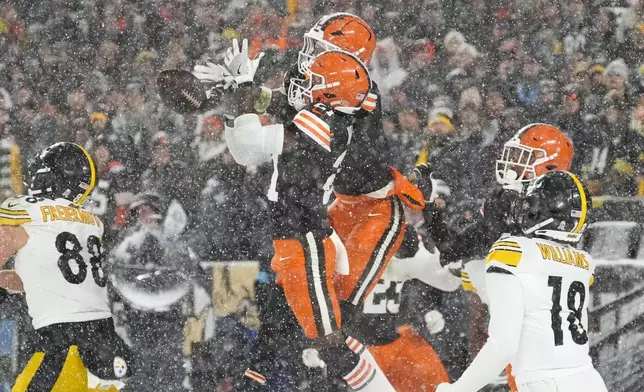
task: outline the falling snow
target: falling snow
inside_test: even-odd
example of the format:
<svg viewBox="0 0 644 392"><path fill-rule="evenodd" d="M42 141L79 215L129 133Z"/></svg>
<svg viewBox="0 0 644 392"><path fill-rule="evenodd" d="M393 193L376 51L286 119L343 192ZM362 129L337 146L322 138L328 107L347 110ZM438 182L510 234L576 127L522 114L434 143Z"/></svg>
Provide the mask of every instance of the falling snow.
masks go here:
<svg viewBox="0 0 644 392"><path fill-rule="evenodd" d="M90 153L98 176L85 207L104 223L102 243L109 304L118 333L137 357L136 363L119 357L113 361L117 379L136 367L136 374L123 391L348 391L342 377L353 368L336 346L307 339L287 303L294 300L275 283L281 260L273 249L288 249L279 242L292 237L309 258L311 244L325 249L316 264L340 247L328 238L332 226L348 249L346 266L334 262L310 273L337 278L307 285L304 272L301 296L341 290L341 271L359 264L361 240L371 247L363 263L386 263L397 249L395 260L375 286L367 287L359 305L342 304L343 333L365 343L388 378L393 373L400 391L430 391L439 383L458 379L487 340L488 315L485 290L469 291L492 243L517 222L509 222L520 194L497 185L497 158L505 159L504 144L529 123L547 123L562 129L575 147L570 169L588 188L594 206L580 246L596 258L595 284L590 288L588 332L592 360L611 392L644 392L644 0L397 0L379 1L251 0L0 0L0 189L3 199L30 192L30 167L41 150L57 142L75 142ZM370 91L378 99L377 119L363 108L367 120L330 110L328 116L353 122L343 127L329 120L331 142L320 141L298 150L309 133L298 132L295 113L280 89L291 78L304 78L296 68L305 33L324 15L344 11L359 16L375 33L367 77L378 87L359 92L361 101ZM196 65L227 64L226 53L234 38L248 39L250 59L263 53L252 87L211 83L181 92L195 108L184 110L161 98L156 76L163 70L193 71ZM9 295L1 288L0 317L0 391L8 391L44 338L33 329L24 294ZM284 147L244 166L227 142L226 117L258 112L261 125L285 124ZM428 205L423 212L413 209L399 201L402 175L418 184ZM384 210L338 205L334 191L387 202ZM353 234L343 232L348 220L392 214L382 227L376 218L350 227ZM243 375L249 367L268 380L263 389ZM504 372L485 391L509 391ZM400 261L425 263L406 276ZM332 306L328 292L313 308ZM413 171L418 164L428 164L426 173ZM14 269L13 257L3 268ZM391 177L390 165L401 177Z"/></svg>

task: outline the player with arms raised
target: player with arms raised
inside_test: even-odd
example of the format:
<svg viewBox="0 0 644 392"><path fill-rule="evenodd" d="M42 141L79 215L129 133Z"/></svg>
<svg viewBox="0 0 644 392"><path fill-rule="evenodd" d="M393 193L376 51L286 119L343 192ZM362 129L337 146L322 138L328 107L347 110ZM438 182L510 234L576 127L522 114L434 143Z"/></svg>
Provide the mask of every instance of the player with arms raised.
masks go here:
<svg viewBox="0 0 644 392"><path fill-rule="evenodd" d="M571 246L579 241L588 222L592 203L588 192L575 175L564 171L551 171L539 177L528 187L516 220L523 234L505 238L494 243L486 260L485 281L490 308L489 338L470 366L456 383L439 385L436 392L476 392L493 380L508 363L512 364L519 392L607 392L601 376L592 366L586 329L589 288L593 281L594 264L590 255Z"/></svg>
<svg viewBox="0 0 644 392"><path fill-rule="evenodd" d="M57 143L44 150L30 167L28 182L29 195L6 199L0 208L0 265L4 265L15 254L15 270L4 270L0 276L0 287L10 292L25 292L29 313L39 338L37 350L17 379L12 391L71 392L88 390L88 370L101 379L114 380L129 376L132 372L131 355L126 345L115 332L108 301L106 286L107 278L102 269L103 256L101 242L104 229L103 224L95 215L80 207L96 185L96 171L91 157L81 146L71 143Z"/></svg>

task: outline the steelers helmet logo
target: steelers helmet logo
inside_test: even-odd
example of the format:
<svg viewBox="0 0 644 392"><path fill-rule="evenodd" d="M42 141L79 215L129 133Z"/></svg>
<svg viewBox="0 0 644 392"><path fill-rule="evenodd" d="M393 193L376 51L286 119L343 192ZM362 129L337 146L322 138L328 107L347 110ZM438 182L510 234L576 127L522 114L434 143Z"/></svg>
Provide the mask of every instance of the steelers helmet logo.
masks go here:
<svg viewBox="0 0 644 392"><path fill-rule="evenodd" d="M113 365L114 371L115 376L120 379L121 378L125 377L127 373L127 365L124 359L120 357L116 357L115 356Z"/></svg>

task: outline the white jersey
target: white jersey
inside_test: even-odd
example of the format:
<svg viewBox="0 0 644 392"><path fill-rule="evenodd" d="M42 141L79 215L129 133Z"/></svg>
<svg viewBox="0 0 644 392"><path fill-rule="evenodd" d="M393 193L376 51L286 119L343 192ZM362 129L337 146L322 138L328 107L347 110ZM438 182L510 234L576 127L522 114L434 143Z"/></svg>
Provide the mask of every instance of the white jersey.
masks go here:
<svg viewBox="0 0 644 392"><path fill-rule="evenodd" d="M521 237L509 237L495 242L486 260L488 274L493 269L509 272L518 278L523 289L525 310L519 348L511 362L518 384L549 378L563 377L580 372L592 367L585 322L589 300L589 286L593 283L594 264L590 255L569 245L546 240Z"/></svg>
<svg viewBox="0 0 644 392"><path fill-rule="evenodd" d="M62 199L53 200L26 196L7 199L0 208L0 225L21 225L29 236L27 244L17 252L15 260L15 270L23 282L29 313L36 329L52 324L89 321L111 317L106 288L106 278L102 269L103 254L100 242L103 234L103 224L94 214L73 205L69 201Z"/></svg>

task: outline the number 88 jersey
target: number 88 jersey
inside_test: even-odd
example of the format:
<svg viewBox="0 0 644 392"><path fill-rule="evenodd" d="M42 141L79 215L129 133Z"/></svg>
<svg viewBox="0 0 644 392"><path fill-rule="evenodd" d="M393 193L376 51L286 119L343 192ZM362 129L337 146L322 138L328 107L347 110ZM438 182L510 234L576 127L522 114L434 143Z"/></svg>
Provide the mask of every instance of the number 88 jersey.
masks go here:
<svg viewBox="0 0 644 392"><path fill-rule="evenodd" d="M111 317L108 301L106 286L107 278L101 268L104 256L101 244L101 238L103 234L103 223L93 214L62 198L54 200L25 196L7 199L0 207L0 225L21 225L29 236L27 244L15 254L15 270L23 282L29 312L35 329L58 323L81 322L107 318Z"/></svg>
<svg viewBox="0 0 644 392"><path fill-rule="evenodd" d="M592 366L589 350L587 327L587 310L589 301L589 287L593 282L594 265L590 255L567 244L537 238L509 237L497 241L492 247L486 260L486 272L508 273L517 276L523 289L524 304L524 314L519 349L512 360L513 374L519 384L550 378L564 377Z"/></svg>

